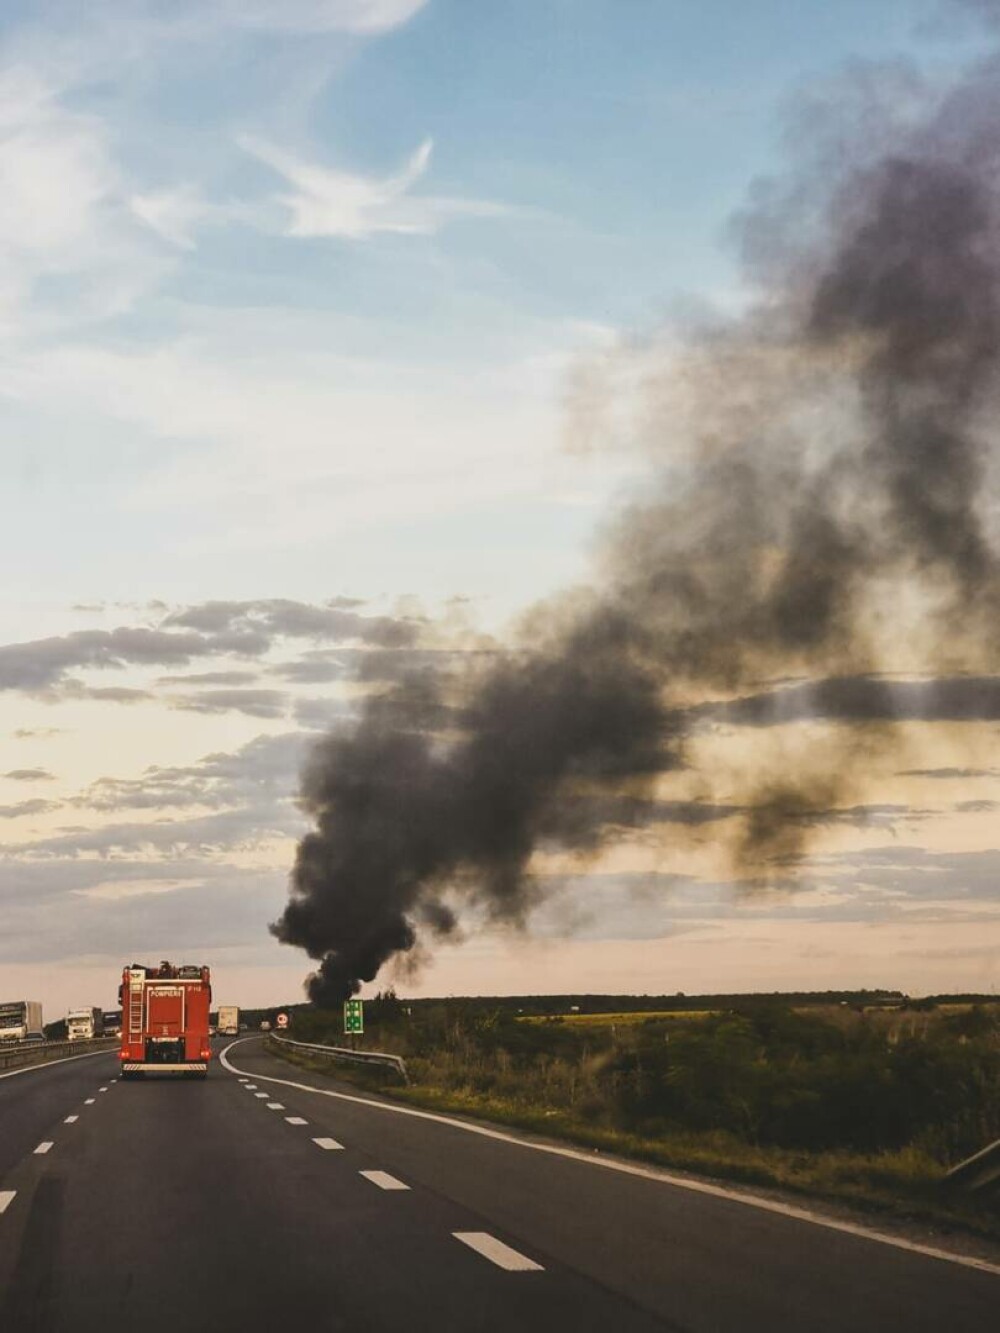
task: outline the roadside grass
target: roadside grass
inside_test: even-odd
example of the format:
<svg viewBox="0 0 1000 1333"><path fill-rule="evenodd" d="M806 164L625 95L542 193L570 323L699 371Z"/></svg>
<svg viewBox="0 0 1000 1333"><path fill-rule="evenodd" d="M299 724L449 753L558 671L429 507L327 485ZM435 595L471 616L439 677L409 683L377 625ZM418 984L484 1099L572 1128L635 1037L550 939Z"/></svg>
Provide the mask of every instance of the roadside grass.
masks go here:
<svg viewBox="0 0 1000 1333"><path fill-rule="evenodd" d="M442 1086L423 1080L430 1072L419 1059L408 1061L412 1084L402 1088L392 1071L346 1065L324 1057L281 1048L269 1047L287 1062L413 1106L522 1130L596 1152L603 1152L716 1181L777 1190L809 1200L847 1205L866 1214L931 1225L943 1231L961 1231L992 1240L1000 1240L1000 1200L950 1197L945 1184L945 1169L928 1154L912 1146L871 1154L843 1151L808 1151L750 1144L725 1131L693 1131L666 1127L654 1137L613 1128L581 1113L535 1101L480 1091L469 1085Z"/></svg>

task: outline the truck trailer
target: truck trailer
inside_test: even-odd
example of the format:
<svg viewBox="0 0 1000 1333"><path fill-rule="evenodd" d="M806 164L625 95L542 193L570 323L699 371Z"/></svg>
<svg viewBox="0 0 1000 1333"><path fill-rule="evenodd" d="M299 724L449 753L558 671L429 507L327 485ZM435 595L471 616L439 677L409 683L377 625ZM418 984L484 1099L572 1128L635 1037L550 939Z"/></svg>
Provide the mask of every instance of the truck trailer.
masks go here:
<svg viewBox="0 0 1000 1333"><path fill-rule="evenodd" d="M209 1018L211 999L210 969L203 965L174 965L166 960L155 967L134 963L124 969L121 988L122 1022L120 1056L122 1080L148 1073L177 1073L206 1077L211 1053L209 1034Z"/></svg>
<svg viewBox="0 0 1000 1333"><path fill-rule="evenodd" d="M0 1042L35 1040L44 1040L41 1002L20 999L20 1001L0 1002Z"/></svg>
<svg viewBox="0 0 1000 1333"><path fill-rule="evenodd" d="M68 1011L66 1019L67 1037L68 1041L85 1040L91 1040L104 1034L104 1019L103 1010L99 1007L78 1007Z"/></svg>
<svg viewBox="0 0 1000 1333"><path fill-rule="evenodd" d="M236 1036L239 1032L239 1008L235 1006L220 1006L218 1010L218 1018L217 1027L219 1035Z"/></svg>

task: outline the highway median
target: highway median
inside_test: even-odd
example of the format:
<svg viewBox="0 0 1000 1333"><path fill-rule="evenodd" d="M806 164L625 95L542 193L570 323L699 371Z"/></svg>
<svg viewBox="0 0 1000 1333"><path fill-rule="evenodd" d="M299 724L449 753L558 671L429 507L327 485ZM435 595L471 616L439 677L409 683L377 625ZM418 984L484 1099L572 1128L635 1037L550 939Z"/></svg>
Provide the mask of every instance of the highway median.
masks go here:
<svg viewBox="0 0 1000 1333"><path fill-rule="evenodd" d="M0 1049L0 1076L6 1071L13 1072L90 1054L97 1054L117 1049L118 1037L108 1037L89 1040L24 1043Z"/></svg>

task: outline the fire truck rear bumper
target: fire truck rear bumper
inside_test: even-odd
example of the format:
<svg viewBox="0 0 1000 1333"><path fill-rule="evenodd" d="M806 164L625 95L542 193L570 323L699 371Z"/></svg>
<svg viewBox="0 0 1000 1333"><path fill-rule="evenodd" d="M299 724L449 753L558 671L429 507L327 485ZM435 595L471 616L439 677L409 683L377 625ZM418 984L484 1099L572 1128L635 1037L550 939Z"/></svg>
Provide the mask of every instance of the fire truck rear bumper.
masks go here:
<svg viewBox="0 0 1000 1333"><path fill-rule="evenodd" d="M120 1069L124 1073L142 1072L163 1073L189 1072L194 1073L206 1073L208 1068L207 1061L194 1061L173 1063L161 1062L123 1062Z"/></svg>

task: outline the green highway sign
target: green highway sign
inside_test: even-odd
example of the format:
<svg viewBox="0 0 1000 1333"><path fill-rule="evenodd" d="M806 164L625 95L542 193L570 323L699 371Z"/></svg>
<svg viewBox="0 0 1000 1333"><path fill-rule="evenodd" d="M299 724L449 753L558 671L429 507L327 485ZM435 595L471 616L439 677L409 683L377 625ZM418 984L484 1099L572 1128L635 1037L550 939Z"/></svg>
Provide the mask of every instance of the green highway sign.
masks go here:
<svg viewBox="0 0 1000 1333"><path fill-rule="evenodd" d="M344 1034L362 1034L364 1030L363 1011L363 1001L359 999L351 999L344 1002Z"/></svg>

